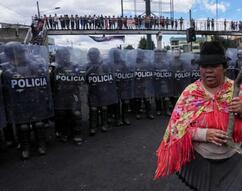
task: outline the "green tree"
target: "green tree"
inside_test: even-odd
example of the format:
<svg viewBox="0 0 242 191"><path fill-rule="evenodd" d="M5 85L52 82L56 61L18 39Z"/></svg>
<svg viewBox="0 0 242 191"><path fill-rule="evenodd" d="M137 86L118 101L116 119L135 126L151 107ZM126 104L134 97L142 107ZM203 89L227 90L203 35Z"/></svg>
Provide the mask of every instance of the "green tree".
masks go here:
<svg viewBox="0 0 242 191"><path fill-rule="evenodd" d="M167 45L163 48L167 50L167 51L171 49L172 48L168 45Z"/></svg>
<svg viewBox="0 0 242 191"><path fill-rule="evenodd" d="M145 37L141 37L141 38L139 42L138 48L143 49L147 49L147 39ZM152 47L151 48L152 50L155 49L155 45L152 39Z"/></svg>
<svg viewBox="0 0 242 191"><path fill-rule="evenodd" d="M130 45L128 45L125 47L123 48L126 49L130 50L135 48L133 46L129 44Z"/></svg>

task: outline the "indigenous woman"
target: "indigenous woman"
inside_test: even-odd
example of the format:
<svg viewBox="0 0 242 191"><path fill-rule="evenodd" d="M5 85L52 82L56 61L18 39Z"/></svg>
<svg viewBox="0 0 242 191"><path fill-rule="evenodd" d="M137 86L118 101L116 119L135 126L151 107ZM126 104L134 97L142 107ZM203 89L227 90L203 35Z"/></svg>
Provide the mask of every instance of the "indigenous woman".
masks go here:
<svg viewBox="0 0 242 191"><path fill-rule="evenodd" d="M242 190L242 156L238 154L234 148L226 146L229 140L230 140L226 133L228 127L229 113L233 112L235 115L232 139L238 147L242 140L242 95L233 98L233 92L234 82L225 76L227 64L223 47L217 42L205 42L201 49L199 64L200 64L200 79L188 86L183 92L177 102L172 114L162 141L157 151L158 162L155 179L172 174L176 172L181 180L193 190L204 191L238 191Z"/></svg>

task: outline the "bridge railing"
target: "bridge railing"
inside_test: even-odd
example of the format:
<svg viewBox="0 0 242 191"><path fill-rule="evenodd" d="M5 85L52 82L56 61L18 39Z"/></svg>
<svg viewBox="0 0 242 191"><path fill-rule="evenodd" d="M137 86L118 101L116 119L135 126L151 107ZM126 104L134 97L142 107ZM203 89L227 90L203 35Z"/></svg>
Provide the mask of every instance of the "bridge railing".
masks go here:
<svg viewBox="0 0 242 191"><path fill-rule="evenodd" d="M32 34L32 30L30 26L24 40L24 44L28 44L32 39L33 35Z"/></svg>
<svg viewBox="0 0 242 191"><path fill-rule="evenodd" d="M190 20L176 19L172 20L167 18L143 18L139 19L129 18L110 18L112 19L105 18L101 19L93 18L85 18L83 21L83 18L79 18L77 22L76 18L73 25L71 22L67 22L64 20L58 20L57 27L49 23L47 18L47 24L48 30L106 30L116 30L114 29L121 30L123 29L128 30L140 30L144 29L161 30L185 30L193 25L197 31L242 31L242 21L234 21L226 20L222 21L222 20L217 21L213 19L214 20L194 20L193 19L191 23Z"/></svg>
<svg viewBox="0 0 242 191"><path fill-rule="evenodd" d="M207 20L196 20L195 23L195 28L196 30L205 31L241 31L242 29L242 23L239 21L214 21L213 25L211 22L209 24Z"/></svg>
<svg viewBox="0 0 242 191"><path fill-rule="evenodd" d="M0 28L28 28L29 26L28 25L20 24L14 24L10 23L0 22Z"/></svg>

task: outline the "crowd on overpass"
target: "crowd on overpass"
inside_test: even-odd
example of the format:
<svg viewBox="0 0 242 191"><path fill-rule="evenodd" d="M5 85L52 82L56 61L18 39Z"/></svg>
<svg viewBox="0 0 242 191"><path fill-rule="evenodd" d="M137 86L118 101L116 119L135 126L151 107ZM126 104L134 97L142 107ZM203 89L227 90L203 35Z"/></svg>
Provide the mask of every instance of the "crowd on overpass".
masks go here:
<svg viewBox="0 0 242 191"><path fill-rule="evenodd" d="M59 30L95 30L99 29L104 30L116 30L129 29L133 30L142 29L148 29L179 30L183 30L191 26L198 30L203 30L212 31L217 30L216 25L219 25L219 30L238 31L242 31L242 21L229 21L225 20L216 22L213 18L201 21L202 20L197 20L191 19L191 23L183 18L172 19L167 17L161 16L159 17L154 15L150 16L141 15L137 16L114 16L92 15L86 15L82 16L76 15L56 15L44 15L41 19L45 22L48 29ZM39 19L36 15L33 20Z"/></svg>

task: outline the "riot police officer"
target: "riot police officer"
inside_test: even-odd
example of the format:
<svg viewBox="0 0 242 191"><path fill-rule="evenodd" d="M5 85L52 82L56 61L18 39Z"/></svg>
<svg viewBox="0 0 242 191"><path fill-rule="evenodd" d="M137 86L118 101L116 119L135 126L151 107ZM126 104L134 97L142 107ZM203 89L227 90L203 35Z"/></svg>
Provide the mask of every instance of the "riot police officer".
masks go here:
<svg viewBox="0 0 242 191"><path fill-rule="evenodd" d="M90 135L94 135L100 123L102 133L107 131L111 128L108 124L108 106L113 104L118 103L118 98L117 94L115 80L111 68L106 64L104 62L101 58L100 51L96 48L89 48L87 55L88 60L87 69L87 80L89 87L88 91L89 107L89 125ZM101 120L99 124L99 115L100 113Z"/></svg>
<svg viewBox="0 0 242 191"><path fill-rule="evenodd" d="M108 62L113 71L116 83L117 90L119 101L117 104L112 105L112 107L114 111L116 124L117 126L126 125L130 125L130 122L128 118L128 107L129 101L133 96L132 87L133 89L133 80L134 74L130 69L126 63L125 60L125 56L123 52L119 49L117 48L112 48L114 49L110 49L109 54Z"/></svg>
<svg viewBox="0 0 242 191"><path fill-rule="evenodd" d="M169 104L167 98L171 96L173 92L172 89L173 86L172 73L169 69L168 64L168 59L167 54L165 50L158 49L154 49L154 61L153 65L154 69L153 73L154 81L155 97L156 109L157 115L161 115L163 112L168 115L170 115L170 113L168 109Z"/></svg>
<svg viewBox="0 0 242 191"><path fill-rule="evenodd" d="M137 49L136 51L136 55L134 55L136 59L135 61L134 68L135 73L134 76L134 93L135 101L134 99L135 104L135 108L136 118L138 121L141 117L140 113L142 104L142 100L146 108L145 109L146 117L149 119L154 119L154 117L152 113L151 103L151 99L154 95L153 80L153 68L151 62L148 58L150 52L145 52L145 50Z"/></svg>
<svg viewBox="0 0 242 191"><path fill-rule="evenodd" d="M81 68L81 66L71 61L71 53L72 49L64 47L57 50L55 56L56 66L53 66L51 74L53 95L54 99L54 105L56 116L56 129L60 136L61 141L66 142L68 141L68 138L71 138L75 144L79 145L83 142L82 131L82 118L81 113L82 115L81 106L81 93L80 89L82 84L85 83L85 69L84 72Z"/></svg>
<svg viewBox="0 0 242 191"><path fill-rule="evenodd" d="M48 64L43 60L41 56L34 56L27 52L27 47L25 47L19 43L15 42L10 42L5 45L4 53L9 61L5 65L2 69L3 71L2 75L4 91L4 99L6 107L7 117L8 122L15 125L19 133L19 140L21 148L21 155L24 160L30 157L30 131L31 127L34 129L38 145L38 150L39 154L44 155L46 151L45 135L48 117L53 116L53 110L50 86L48 75Z"/></svg>
<svg viewBox="0 0 242 191"><path fill-rule="evenodd" d="M185 88L185 87L191 83L191 61L190 63L187 57L182 58L181 51L180 49L175 49L173 52L173 57L170 61L170 68L173 73L174 85L174 90L173 95L171 98L172 105L175 106L177 100L180 95Z"/></svg>
<svg viewBox="0 0 242 191"><path fill-rule="evenodd" d="M226 55L228 66L226 70L226 76L231 79L234 80L235 80L237 75L239 71L239 67L238 63L241 58L239 57L242 56L241 54L240 56L241 52L239 55L239 51L235 48L227 48L226 53Z"/></svg>
<svg viewBox="0 0 242 191"><path fill-rule="evenodd" d="M200 73L199 66L197 62L196 58L192 58L194 59L191 59L191 83L195 82L196 80L200 79Z"/></svg>
<svg viewBox="0 0 242 191"><path fill-rule="evenodd" d="M4 44L0 44L0 64L1 64L7 61L6 58L5 54L4 53Z"/></svg>
<svg viewBox="0 0 242 191"><path fill-rule="evenodd" d="M3 129L6 125L7 122L6 121L5 107L4 105L3 98L3 94L1 93L3 93L1 78L0 81L0 149L4 147L5 147L5 140L4 129Z"/></svg>
<svg viewBox="0 0 242 191"><path fill-rule="evenodd" d="M242 49L238 49L237 54L237 58L236 65L235 69L236 68L235 76L237 76L242 67Z"/></svg>

